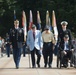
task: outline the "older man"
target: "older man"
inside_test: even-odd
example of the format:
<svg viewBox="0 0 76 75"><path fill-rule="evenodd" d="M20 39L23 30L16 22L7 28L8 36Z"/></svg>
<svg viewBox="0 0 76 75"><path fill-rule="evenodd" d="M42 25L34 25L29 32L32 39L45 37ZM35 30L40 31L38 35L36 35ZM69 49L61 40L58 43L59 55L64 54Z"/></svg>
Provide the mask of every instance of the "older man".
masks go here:
<svg viewBox="0 0 76 75"><path fill-rule="evenodd" d="M50 31L49 30L49 26L46 26L45 29L46 30L42 32L42 36L44 44L43 42L43 51L44 63L45 64L44 67L47 67L47 63L50 69L52 67L51 64L52 66L53 53L53 45L55 42L53 33ZM48 58L49 56L49 60Z"/></svg>
<svg viewBox="0 0 76 75"><path fill-rule="evenodd" d="M31 52L32 66L32 68L35 68L36 67L35 58L35 52L37 56L37 66L40 67L40 63L41 53L40 53L43 47L43 43L41 33L39 30L36 30L36 26L34 25L33 25L31 30L28 31L27 40L27 45L29 48Z"/></svg>
<svg viewBox="0 0 76 75"><path fill-rule="evenodd" d="M69 41L69 37L70 36L66 35L64 36L64 40L60 42L60 48L62 55L62 59L63 57L62 62L63 66L66 67L68 66L68 60L71 60L72 54L72 53L74 50L73 44Z"/></svg>

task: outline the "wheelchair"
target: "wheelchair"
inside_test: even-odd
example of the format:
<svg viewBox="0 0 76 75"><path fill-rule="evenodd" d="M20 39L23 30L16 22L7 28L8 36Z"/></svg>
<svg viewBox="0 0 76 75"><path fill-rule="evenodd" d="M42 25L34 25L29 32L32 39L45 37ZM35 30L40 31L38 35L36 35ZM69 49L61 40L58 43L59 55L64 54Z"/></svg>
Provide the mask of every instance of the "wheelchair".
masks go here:
<svg viewBox="0 0 76 75"><path fill-rule="evenodd" d="M76 67L76 51L75 49L72 55L71 62L74 66L75 69Z"/></svg>
<svg viewBox="0 0 76 75"><path fill-rule="evenodd" d="M74 68L76 68L76 40L75 39L73 40L72 41L74 49L74 50L71 60L74 65Z"/></svg>
<svg viewBox="0 0 76 75"><path fill-rule="evenodd" d="M61 50L58 49L57 58L57 68L61 68L61 58L62 60L61 54Z"/></svg>
<svg viewBox="0 0 76 75"><path fill-rule="evenodd" d="M68 67L68 63L70 63L71 66L71 63L72 62L70 58L70 62L68 62L68 59L67 58L65 58L66 61L64 61L64 58L63 59L62 50L58 49L58 53L57 53L57 68L65 67L66 68ZM66 66L64 66L64 64L63 63L65 63L66 64ZM75 62L74 59L73 60ZM73 56L73 54L72 55ZM66 62L67 61L67 63ZM64 61L64 62L63 62Z"/></svg>

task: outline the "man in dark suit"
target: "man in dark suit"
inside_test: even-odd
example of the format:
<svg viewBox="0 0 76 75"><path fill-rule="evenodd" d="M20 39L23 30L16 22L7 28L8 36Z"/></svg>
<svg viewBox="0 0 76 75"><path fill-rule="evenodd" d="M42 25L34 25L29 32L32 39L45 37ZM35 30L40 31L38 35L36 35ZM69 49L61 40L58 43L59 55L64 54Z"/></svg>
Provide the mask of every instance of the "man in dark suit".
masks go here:
<svg viewBox="0 0 76 75"><path fill-rule="evenodd" d="M59 47L61 51L62 55L61 53L62 57L62 63L64 67L67 67L68 65L68 61L71 60L72 52L73 51L74 51L73 45L72 44L69 40L69 36L67 34L66 36L65 34L64 39L60 44L60 47Z"/></svg>
<svg viewBox="0 0 76 75"><path fill-rule="evenodd" d="M14 22L14 28L12 29L10 29L10 42L12 43L13 49L13 56L16 67L17 70L19 67L20 57L21 59L21 53L23 45L24 39L24 33L22 28L19 28L19 22L20 21L16 20Z"/></svg>

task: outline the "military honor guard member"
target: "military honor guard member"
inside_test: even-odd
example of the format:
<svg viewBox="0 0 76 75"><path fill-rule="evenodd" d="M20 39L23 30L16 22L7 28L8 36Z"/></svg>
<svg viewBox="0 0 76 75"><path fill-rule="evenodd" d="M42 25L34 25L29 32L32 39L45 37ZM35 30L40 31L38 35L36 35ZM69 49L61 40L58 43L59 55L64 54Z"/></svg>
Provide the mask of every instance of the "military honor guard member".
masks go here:
<svg viewBox="0 0 76 75"><path fill-rule="evenodd" d="M59 37L60 41L63 41L64 40L64 36L67 35L69 36L69 41L73 42L72 41L72 35L70 29L67 29L68 22L66 21L62 21L61 24L62 28L59 32Z"/></svg>
<svg viewBox="0 0 76 75"><path fill-rule="evenodd" d="M19 27L19 20L15 20L14 23L14 28L10 29L10 41L12 45L13 49L13 56L16 67L17 70L19 68L19 64L21 56L22 49L24 41L24 34L23 29Z"/></svg>

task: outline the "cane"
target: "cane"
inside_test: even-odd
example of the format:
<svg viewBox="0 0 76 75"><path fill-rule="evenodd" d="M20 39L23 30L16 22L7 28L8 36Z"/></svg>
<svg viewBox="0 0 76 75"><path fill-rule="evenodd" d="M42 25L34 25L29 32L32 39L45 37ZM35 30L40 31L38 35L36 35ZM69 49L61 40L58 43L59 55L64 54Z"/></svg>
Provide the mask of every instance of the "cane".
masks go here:
<svg viewBox="0 0 76 75"><path fill-rule="evenodd" d="M28 46L26 47L27 49L28 53L29 65L29 69L31 67L30 58L30 50Z"/></svg>

